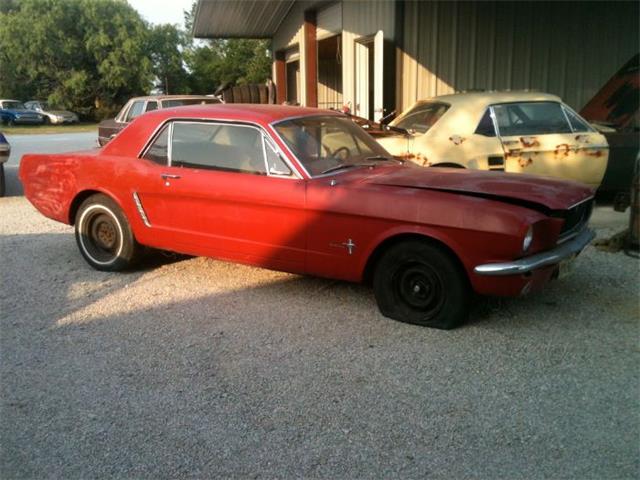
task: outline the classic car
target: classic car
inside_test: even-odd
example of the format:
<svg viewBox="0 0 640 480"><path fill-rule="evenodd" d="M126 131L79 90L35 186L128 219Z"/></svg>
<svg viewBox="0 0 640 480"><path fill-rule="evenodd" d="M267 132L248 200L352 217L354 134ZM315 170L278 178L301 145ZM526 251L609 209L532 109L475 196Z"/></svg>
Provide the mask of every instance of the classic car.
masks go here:
<svg viewBox="0 0 640 480"><path fill-rule="evenodd" d="M634 171L639 160L640 144L640 55L636 54L610 79L582 109L580 114L605 136L609 145L609 159L606 171L598 192L599 197L613 197L615 209L624 210L630 205L631 182L634 177Z"/></svg>
<svg viewBox="0 0 640 480"><path fill-rule="evenodd" d="M98 130L98 145L103 146L107 143L133 120L143 113L159 109L169 108L181 106L201 104L211 104L220 103L220 100L215 97L194 95L158 95L154 96L136 97L130 99L123 107L115 118L102 121L99 125Z"/></svg>
<svg viewBox="0 0 640 480"><path fill-rule="evenodd" d="M187 254L207 256L284 271L356 282L371 282L380 311L389 318L448 330L466 318L472 294L516 296L540 289L557 274L563 274L579 252L590 242L594 235L587 227L592 205L593 190L581 184L539 177L458 169L426 169L391 157L375 140L343 114L315 109L289 106L224 104L159 110L140 116L102 149L76 153L23 155L19 172L27 199L45 216L73 226L79 251L91 267L110 272L133 267L143 246Z"/></svg>
<svg viewBox="0 0 640 480"><path fill-rule="evenodd" d="M5 136L0 131L0 197L3 197L5 194L5 179L4 164L8 161L10 154L10 145Z"/></svg>
<svg viewBox="0 0 640 480"><path fill-rule="evenodd" d="M595 188L599 186L607 166L608 148L606 138L554 95L530 92L471 92L439 96L418 102L389 124L388 135L377 139L390 153L424 166L446 166L560 177L585 183Z"/></svg>
<svg viewBox="0 0 640 480"><path fill-rule="evenodd" d="M15 124L42 124L44 121L44 116L37 112L28 109L20 102L16 100L1 99L0 102L0 124L14 125Z"/></svg>
<svg viewBox="0 0 640 480"><path fill-rule="evenodd" d="M52 108L47 102L43 101L32 100L25 103L25 107L30 110L35 111L43 115L45 123L57 124L70 123L76 123L80 120L77 114L66 110Z"/></svg>

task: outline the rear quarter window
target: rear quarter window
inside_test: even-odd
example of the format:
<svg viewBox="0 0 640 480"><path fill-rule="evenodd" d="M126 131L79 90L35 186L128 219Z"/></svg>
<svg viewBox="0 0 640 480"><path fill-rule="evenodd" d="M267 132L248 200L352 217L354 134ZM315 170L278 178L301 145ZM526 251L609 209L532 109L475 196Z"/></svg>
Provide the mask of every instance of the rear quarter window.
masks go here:
<svg viewBox="0 0 640 480"><path fill-rule="evenodd" d="M498 126L499 131L501 136L529 135L552 134L556 133L563 134L572 132L571 126L568 122L560 103L556 102L524 102L520 103L514 103L494 105L493 108Z"/></svg>

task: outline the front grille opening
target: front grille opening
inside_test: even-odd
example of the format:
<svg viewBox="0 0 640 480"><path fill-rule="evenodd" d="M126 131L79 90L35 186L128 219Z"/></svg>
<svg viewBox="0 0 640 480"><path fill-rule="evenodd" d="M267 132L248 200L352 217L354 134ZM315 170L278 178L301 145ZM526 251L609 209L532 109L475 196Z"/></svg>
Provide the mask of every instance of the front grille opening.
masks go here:
<svg viewBox="0 0 640 480"><path fill-rule="evenodd" d="M581 203L568 210L563 216L565 221L560 233L559 242L560 243L571 238L581 231L587 225L592 213L593 205L593 200L591 199Z"/></svg>

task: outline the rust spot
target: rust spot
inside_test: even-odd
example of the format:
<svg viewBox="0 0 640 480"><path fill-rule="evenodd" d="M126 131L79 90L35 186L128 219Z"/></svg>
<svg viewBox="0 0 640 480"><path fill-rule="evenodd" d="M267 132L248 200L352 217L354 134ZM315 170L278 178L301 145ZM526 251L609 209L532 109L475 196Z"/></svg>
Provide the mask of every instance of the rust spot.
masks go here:
<svg viewBox="0 0 640 480"><path fill-rule="evenodd" d="M451 135L453 136L449 137L449 140L455 144L453 145L459 145L463 143L466 139L465 138L458 135Z"/></svg>
<svg viewBox="0 0 640 480"><path fill-rule="evenodd" d="M507 157L521 157L522 155L522 151L520 150L508 150L505 155Z"/></svg>
<svg viewBox="0 0 640 480"><path fill-rule="evenodd" d="M426 166L431 166L432 162L429 162L426 156L425 156L420 153L415 154L411 152L405 152L405 153L397 157L403 160L408 160L413 162L419 165Z"/></svg>
<svg viewBox="0 0 640 480"><path fill-rule="evenodd" d="M566 144L561 144L557 145L554 151L554 155L559 156L557 155L563 154L564 156L568 156L571 151L571 147L570 145L565 143Z"/></svg>
<svg viewBox="0 0 640 480"><path fill-rule="evenodd" d="M536 137L520 137L520 142L523 146L527 148L539 146L540 144Z"/></svg>
<svg viewBox="0 0 640 480"><path fill-rule="evenodd" d="M518 161L520 167L524 168L533 163L533 161L531 157L526 157L528 158L520 158Z"/></svg>
<svg viewBox="0 0 640 480"><path fill-rule="evenodd" d="M579 134L575 136L575 140L579 142L588 143L589 143L589 135L585 134Z"/></svg>
<svg viewBox="0 0 640 480"><path fill-rule="evenodd" d="M603 156L604 153L600 150L593 150L585 149L585 152L584 152L586 155L598 158L602 156Z"/></svg>

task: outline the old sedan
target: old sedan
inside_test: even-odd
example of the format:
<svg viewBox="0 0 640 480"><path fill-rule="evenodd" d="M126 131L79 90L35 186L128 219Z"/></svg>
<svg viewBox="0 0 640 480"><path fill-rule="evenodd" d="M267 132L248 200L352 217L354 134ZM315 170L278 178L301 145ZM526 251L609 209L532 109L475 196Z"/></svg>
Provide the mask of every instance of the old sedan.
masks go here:
<svg viewBox="0 0 640 480"><path fill-rule="evenodd" d="M372 282L378 306L386 317L437 328L452 328L464 320L472 293L515 296L541 288L580 252L594 236L587 228L592 202L592 190L583 185L542 178L454 169L426 169L394 159L357 125L341 114L307 108L261 105L213 105L159 110L141 116L101 150L53 155L23 155L19 172L28 199L45 216L74 226L79 251L93 268L110 271L130 268L139 257L142 245L194 255L203 255L279 270L358 282Z"/></svg>
<svg viewBox="0 0 640 480"><path fill-rule="evenodd" d="M391 153L424 166L446 166L551 176L582 182L596 188L600 185L607 166L608 146L606 139L556 96L550 94L529 92L475 92L439 96L419 102L390 123L389 135L378 140Z"/></svg>
<svg viewBox="0 0 640 480"><path fill-rule="evenodd" d="M214 97L195 95L154 95L156 96L135 97L130 99L122 108L115 118L103 120L98 127L98 145L104 146L132 121L143 113L159 109L190 105L220 103L220 100Z"/></svg>

